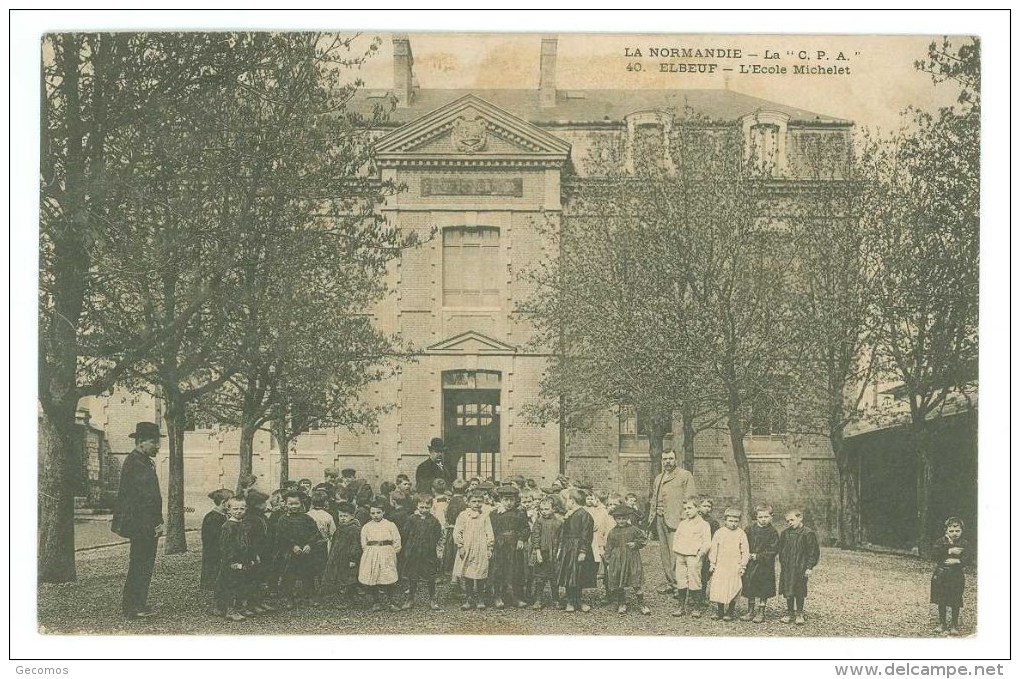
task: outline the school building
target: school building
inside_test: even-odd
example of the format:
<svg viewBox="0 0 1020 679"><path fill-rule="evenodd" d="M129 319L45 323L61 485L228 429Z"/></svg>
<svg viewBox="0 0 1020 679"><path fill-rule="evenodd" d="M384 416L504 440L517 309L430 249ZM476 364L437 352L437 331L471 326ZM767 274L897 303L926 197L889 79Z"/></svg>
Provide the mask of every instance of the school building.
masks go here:
<svg viewBox="0 0 1020 679"><path fill-rule="evenodd" d="M550 361L550 352L532 347L533 330L513 310L532 290L519 274L532 262L555 255L556 244L543 234L557 223L568 199L567 181L583 181L583 160L600 138L621 145L631 158L639 144L669 136L675 111L691 109L721 133L742 133L748 149L767 149L779 205L808 201L818 181L838 181L849 157L853 123L727 90L570 90L557 87L557 39L535 37L542 56L533 90L443 90L418 87L410 38L398 35L392 39L394 86L384 91L362 91L351 105L365 110L394 99L397 106L377 140L379 173L408 187L382 207L391 223L428 241L422 247L405 252L391 270L391 294L373 312L383 330L399 333L421 352L417 360L403 364L397 377L372 385L367 401L395 406L380 418L378 433L357 435L340 429L311 430L298 438L289 454L290 477L322 480L324 469L352 467L375 486L401 472L410 474L426 456L426 443L435 436L446 439L462 475L503 477L520 474L547 486L560 472L592 483L597 488L648 492L650 463L642 423L627 415L608 414L589 432L567 432L556 424L536 425L525 414L538 401L540 381ZM782 417L755 418L746 441L755 500L768 500L778 507L805 506L809 522L825 539L834 532L838 486L835 465L826 439L789 435ZM186 504L198 515L205 511L209 489L235 486L239 466L237 433L218 429L188 431L185 443ZM136 420L160 419L159 400L117 392L111 397L82 401L92 428L104 431L113 463L132 449L128 434ZM726 430L699 433L693 472L699 489L715 497L718 505L737 500L737 475ZM267 434L256 438L254 470L275 488L280 458ZM679 421L665 444L681 449ZM165 489L167 466L165 445L158 466Z"/></svg>

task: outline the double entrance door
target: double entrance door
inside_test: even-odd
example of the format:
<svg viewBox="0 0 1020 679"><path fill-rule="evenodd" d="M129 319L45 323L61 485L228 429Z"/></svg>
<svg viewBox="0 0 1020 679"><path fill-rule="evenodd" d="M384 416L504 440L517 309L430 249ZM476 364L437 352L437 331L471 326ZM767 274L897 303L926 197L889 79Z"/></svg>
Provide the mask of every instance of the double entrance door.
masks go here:
<svg viewBox="0 0 1020 679"><path fill-rule="evenodd" d="M443 373L443 436L448 449L446 459L455 465L459 477L466 478L474 477L499 479L501 475L500 458L500 408L501 374L494 371L448 371Z"/></svg>

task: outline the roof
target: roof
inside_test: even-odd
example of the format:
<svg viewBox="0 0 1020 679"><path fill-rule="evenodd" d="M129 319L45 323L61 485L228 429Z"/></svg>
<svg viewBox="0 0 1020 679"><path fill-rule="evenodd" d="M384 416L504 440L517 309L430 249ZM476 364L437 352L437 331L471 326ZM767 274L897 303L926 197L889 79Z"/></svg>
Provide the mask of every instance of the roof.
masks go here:
<svg viewBox="0 0 1020 679"><path fill-rule="evenodd" d="M687 107L713 121L730 121L763 110L782 112L790 116L791 122L836 125L850 125L851 121L799 109L729 90L692 89L688 90L563 90L557 91L557 106L545 108L540 106L540 92L536 89L418 89L409 107L395 109L390 113L388 125L402 125L466 95L473 95L534 124L552 126L586 123L619 123L630 113L652 109L682 109ZM375 104L387 106L387 98L394 96L387 90L360 90L354 96L348 108L361 113L369 114Z"/></svg>

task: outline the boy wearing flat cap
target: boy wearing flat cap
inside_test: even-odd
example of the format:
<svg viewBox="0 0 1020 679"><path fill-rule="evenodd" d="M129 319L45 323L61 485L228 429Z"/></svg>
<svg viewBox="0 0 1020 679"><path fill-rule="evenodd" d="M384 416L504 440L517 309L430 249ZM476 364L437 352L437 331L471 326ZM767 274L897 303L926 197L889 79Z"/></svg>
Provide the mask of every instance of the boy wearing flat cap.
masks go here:
<svg viewBox="0 0 1020 679"><path fill-rule="evenodd" d="M524 598L524 584L528 553L525 549L530 537L530 524L526 512L518 505L519 491L515 486L502 486L497 489L498 503L493 511L489 514L495 541L493 555L490 564L489 578L494 597L494 606L498 609L504 608L504 599L509 588L513 604L520 608L527 607Z"/></svg>

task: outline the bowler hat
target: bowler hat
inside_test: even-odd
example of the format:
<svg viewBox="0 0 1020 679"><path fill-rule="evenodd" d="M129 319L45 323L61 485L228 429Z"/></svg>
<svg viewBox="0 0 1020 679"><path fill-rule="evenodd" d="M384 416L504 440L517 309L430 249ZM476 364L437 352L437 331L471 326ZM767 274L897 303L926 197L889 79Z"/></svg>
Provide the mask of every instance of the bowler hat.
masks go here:
<svg viewBox="0 0 1020 679"><path fill-rule="evenodd" d="M157 423L143 421L137 423L135 431L129 435L129 438L140 440L158 440L161 436Z"/></svg>
<svg viewBox="0 0 1020 679"><path fill-rule="evenodd" d="M439 452L444 452L447 450L446 445L443 439L437 437L431 439L428 448L431 450Z"/></svg>

